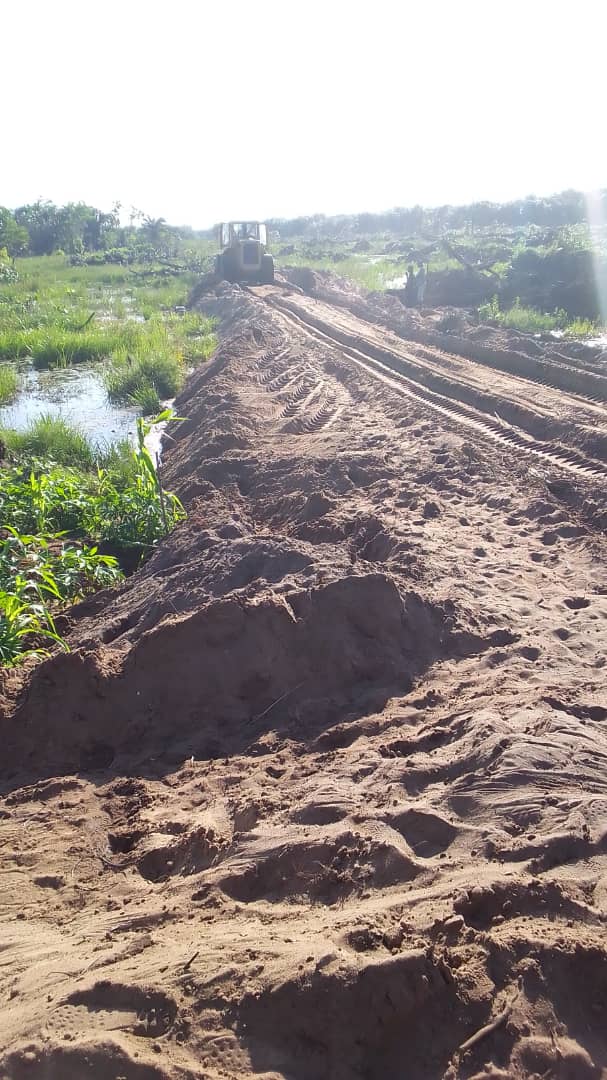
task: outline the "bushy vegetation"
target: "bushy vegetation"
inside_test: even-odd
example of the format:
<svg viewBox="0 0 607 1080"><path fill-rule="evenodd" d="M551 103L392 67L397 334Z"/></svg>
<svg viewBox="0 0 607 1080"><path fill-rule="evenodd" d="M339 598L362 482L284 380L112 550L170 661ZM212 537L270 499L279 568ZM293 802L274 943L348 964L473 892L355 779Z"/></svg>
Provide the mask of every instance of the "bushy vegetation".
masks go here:
<svg viewBox="0 0 607 1080"><path fill-rule="evenodd" d="M289 243L276 242L278 264L326 269L372 290L399 287L410 264L424 263L428 272L426 301L427 307L456 306L475 309L486 307L496 295L501 313L516 307L529 309L546 317L535 320L533 315L524 316L517 310L512 324L528 328L568 328L572 333L593 332L604 317L607 300L607 225L590 233L587 226L580 224L559 229L530 226L506 226L419 233L408 236L380 233L356 239L327 240L304 237L292 238Z"/></svg>
<svg viewBox="0 0 607 1080"><path fill-rule="evenodd" d="M99 553L95 547L67 543L60 539L18 533L10 527L0 528L0 666L12 666L30 655L43 655L46 645L53 644L66 647L56 628L55 615L65 604L81 598L88 592L117 582L121 576L116 559Z"/></svg>
<svg viewBox="0 0 607 1080"><path fill-rule="evenodd" d="M280 233L281 238L301 237L323 239L339 237L345 239L382 233L387 233L405 236L424 235L454 230L480 230L502 226L513 228L535 226L541 228L559 229L586 223L588 218L587 202L583 192L568 190L548 197L531 196L505 203L482 201L459 206L445 205L437 207L399 207L381 212L330 216L319 214L288 219L281 218L271 219L268 223L271 229ZM603 215L607 217L607 190L603 190L599 197Z"/></svg>
<svg viewBox="0 0 607 1080"><path fill-rule="evenodd" d="M531 333L547 333L560 330L572 337L588 336L597 331L597 325L589 320L580 319L570 320L566 311L558 309L551 313L542 312L532 307L522 304L519 297L512 306L504 309L500 308L497 295L489 303L479 306L479 317L485 321L510 329Z"/></svg>
<svg viewBox="0 0 607 1080"><path fill-rule="evenodd" d="M143 440L149 425L139 429L139 446L127 451L124 443L121 453L115 446L106 456L89 447L90 468L62 464L50 455L39 459L18 447L15 461L0 472L0 522L9 524L20 532L54 533L65 532L97 542L111 542L118 550L135 547L144 554L184 513L176 496L165 494L161 497L156 468ZM7 440L9 444L20 441L13 433ZM163 520L163 506L168 508L166 526ZM162 419L168 418L169 413L160 413ZM131 460L127 463L124 459L127 452Z"/></svg>
<svg viewBox="0 0 607 1080"><path fill-rule="evenodd" d="M568 330L578 335L607 317L607 190L592 199L592 209L582 192L568 191L548 198L532 197L505 204L482 202L459 206L397 208L381 213L275 219L269 223L279 264L329 269L370 289L392 287L403 277L409 263L422 262L428 269L426 300L427 307L456 306L477 309L497 294L501 311L509 311L520 297L520 305L541 314L566 311Z"/></svg>
<svg viewBox="0 0 607 1080"><path fill-rule="evenodd" d="M55 427L55 439L47 441L49 456L41 459L32 455L12 434L7 441L17 459L0 470L0 664L12 665L33 652L40 653L50 642L65 646L57 633L55 619L64 606L89 591L119 581L122 575L118 559L123 554L140 559L150 552L161 537L186 515L176 495L163 491L156 466L144 442L150 425L139 420L137 448L115 447L93 466L94 451L89 446L89 468L60 464L57 455L68 442L69 432ZM154 419L171 420L168 410Z"/></svg>

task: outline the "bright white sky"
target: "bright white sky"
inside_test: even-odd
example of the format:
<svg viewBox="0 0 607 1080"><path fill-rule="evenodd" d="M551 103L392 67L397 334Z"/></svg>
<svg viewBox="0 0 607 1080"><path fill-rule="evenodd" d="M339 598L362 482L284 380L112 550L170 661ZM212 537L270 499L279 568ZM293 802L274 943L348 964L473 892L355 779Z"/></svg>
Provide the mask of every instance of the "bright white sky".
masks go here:
<svg viewBox="0 0 607 1080"><path fill-rule="evenodd" d="M82 200L108 210L116 199L177 224L206 227L221 219L382 210L398 205L457 203L607 186L604 122L607 7L603 0L426 0L211 0L3 0L2 94L0 203L11 207L43 197L59 203Z"/></svg>

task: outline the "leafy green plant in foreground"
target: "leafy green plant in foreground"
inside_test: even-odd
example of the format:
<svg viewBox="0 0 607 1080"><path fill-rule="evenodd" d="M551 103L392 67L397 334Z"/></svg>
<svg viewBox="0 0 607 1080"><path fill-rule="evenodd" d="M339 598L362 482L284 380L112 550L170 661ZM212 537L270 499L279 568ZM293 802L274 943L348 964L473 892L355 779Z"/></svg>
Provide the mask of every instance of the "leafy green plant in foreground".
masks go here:
<svg viewBox="0 0 607 1080"><path fill-rule="evenodd" d="M98 553L95 547L71 546L58 537L48 537L20 534L10 527L4 527L0 532L0 663L9 667L27 655L40 655L43 651L42 644L49 641L65 646L57 631L52 610L80 598L91 590L113 584L122 576L115 559Z"/></svg>
<svg viewBox="0 0 607 1080"><path fill-rule="evenodd" d="M185 516L182 505L176 496L162 491L154 461L145 444L145 438L154 423L167 421L174 418L171 409L148 421L138 420L139 447L130 451L131 465L115 451L96 469L87 471L42 459L32 459L0 471L0 526L6 523L22 533L54 534L60 532L88 539L96 543L110 543L119 549L136 546L143 555L175 524Z"/></svg>
<svg viewBox="0 0 607 1080"><path fill-rule="evenodd" d="M124 446L107 455L104 465L87 471L35 458L0 470L0 665L13 665L26 655L39 655L51 644L67 647L56 630L55 617L65 605L84 596L87 592L116 583L123 576L115 555L101 554L98 545L103 544L117 555L128 552L140 560L185 514L178 497L163 490L156 464L145 442L153 423L176 419L168 409L150 421L138 420L138 447L127 452Z"/></svg>
<svg viewBox="0 0 607 1080"><path fill-rule="evenodd" d="M32 646L28 648L25 644L25 638L50 639L56 642L61 642L54 628L54 624L42 604L34 604L30 601L20 599L17 595L0 590L0 666L11 666L31 655L40 655L44 652L41 648Z"/></svg>

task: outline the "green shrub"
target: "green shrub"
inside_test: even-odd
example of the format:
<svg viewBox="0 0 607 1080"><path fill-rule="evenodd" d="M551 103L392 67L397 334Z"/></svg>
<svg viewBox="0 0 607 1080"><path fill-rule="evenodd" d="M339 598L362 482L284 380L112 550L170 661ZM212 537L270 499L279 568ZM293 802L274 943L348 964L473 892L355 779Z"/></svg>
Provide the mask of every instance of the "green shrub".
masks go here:
<svg viewBox="0 0 607 1080"><path fill-rule="evenodd" d="M479 306L478 313L480 319L485 322L499 321L501 314L497 295L494 295L490 301Z"/></svg>
<svg viewBox="0 0 607 1080"><path fill-rule="evenodd" d="M600 332L599 324L589 319L576 318L567 325L566 331L567 337L578 338L590 337Z"/></svg>
<svg viewBox="0 0 607 1080"><path fill-rule="evenodd" d="M32 458L25 464L0 469L0 664L11 666L27 655L44 651L45 643L64 644L56 631L54 616L63 606L93 589L111 585L121 577L116 559L100 553L85 540L112 546L117 553L129 552L139 558L148 553L173 525L185 516L182 505L174 494L163 491L155 465L144 441L151 425L139 419L137 449L121 444L105 454L101 465L87 471ZM154 419L163 422L173 418L169 409Z"/></svg>
<svg viewBox="0 0 607 1080"><path fill-rule="evenodd" d="M20 534L10 526L0 529L0 665L12 666L28 655L45 653L40 644L49 641L66 647L56 630L53 611L93 590L113 584L122 577L115 558L98 554L96 547L79 546L58 542L56 538Z"/></svg>

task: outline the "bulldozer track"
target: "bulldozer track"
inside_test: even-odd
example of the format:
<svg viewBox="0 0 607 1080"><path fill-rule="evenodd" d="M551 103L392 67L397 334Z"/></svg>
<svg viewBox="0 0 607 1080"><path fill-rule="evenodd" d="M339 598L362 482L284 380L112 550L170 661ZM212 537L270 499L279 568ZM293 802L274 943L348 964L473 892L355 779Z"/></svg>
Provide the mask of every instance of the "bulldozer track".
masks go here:
<svg viewBox="0 0 607 1080"><path fill-rule="evenodd" d="M456 394L462 401L464 388L469 395L492 394L490 387L479 392L478 375L485 379L488 371L495 371L496 380L506 377L510 385L519 387L523 395L528 395L530 387L541 385L555 391L561 400L568 400L577 407L585 407L594 418L607 424L607 380L602 376L585 374L594 383L598 393L594 395L582 391L579 386L573 388L554 376L555 365L551 376L546 372L511 370L504 361L492 364L486 359L474 358L455 347L451 350L415 340L408 341L403 335L387 327L381 328L375 323L368 323L361 315L337 308L338 320L333 324L320 316L309 316L321 330L330 327L333 336L341 335L344 343L357 346L361 341L365 342L365 352L373 348L375 358L381 360L388 357L388 363L396 356L401 361L402 371L427 388L450 397L449 389L460 386L462 392ZM358 323L368 327L369 337L365 339L365 333L354 333L338 321L344 312L353 316ZM278 297L284 306L305 318L308 313L298 306L294 309L285 297ZM463 364L468 377L453 366ZM378 329L382 336L381 342L377 342ZM324 301L324 307L331 309L331 305ZM561 366L562 371L572 371ZM492 410L480 408L480 412ZM468 400L467 404L478 404Z"/></svg>
<svg viewBox="0 0 607 1080"><path fill-rule="evenodd" d="M302 373L298 370L295 375L288 369L287 369L269 380L266 379L262 381L269 391L274 392L282 391L295 383Z"/></svg>
<svg viewBox="0 0 607 1080"><path fill-rule="evenodd" d="M288 347L283 347L279 349L267 349L262 352L259 358L262 365L278 362L289 353ZM272 384L276 377L273 375L272 370L262 367L257 377L259 384L263 386ZM283 380L283 384L289 382L292 376L287 372L280 376Z"/></svg>
<svg viewBox="0 0 607 1080"><path fill-rule="evenodd" d="M607 478L607 463L589 457L578 451L550 441L541 440L495 416L495 418L462 401L428 388L403 371L408 365L406 360L388 348L378 346L358 335L349 334L341 328L336 328L300 309L296 312L279 296L265 292L260 294L251 289L252 294L262 299L276 310L283 318L322 344L339 349L343 355L396 391L420 402L449 419L473 429L513 451L530 456L585 478ZM437 376L456 389L459 381ZM381 361L375 354L380 351L382 355Z"/></svg>
<svg viewBox="0 0 607 1080"><path fill-rule="evenodd" d="M318 380L314 378L311 382L305 380L300 383L287 401L282 411L282 415L287 419L296 415L304 404L310 405L318 389Z"/></svg>
<svg viewBox="0 0 607 1080"><path fill-rule="evenodd" d="M503 353L501 358L487 356L483 346L481 355L474 355L467 351L464 343L454 338L452 348L427 341L421 336L408 338L400 327L388 323L386 329L405 345L414 344L418 356L422 355L432 363L457 356L480 369L489 369L525 384L545 386L591 407L597 406L605 413L607 404L607 378L600 370L581 361L576 361L575 367L569 358L557 353L554 359L537 361L535 357L523 357L529 366L524 370L506 361L503 357L517 355ZM365 316L353 309L337 304L337 310L342 310L364 320ZM324 299L325 303L333 306L330 300Z"/></svg>
<svg viewBox="0 0 607 1080"><path fill-rule="evenodd" d="M582 404L597 407L607 415L606 398L600 394L593 395L565 386L556 378L552 377L547 373L530 372L524 375L519 371L511 371L503 364L496 364L492 365L482 360L466 357L467 362L475 365L486 370L494 370L498 374L506 374L509 379L518 381L524 384L534 384L548 387L560 393L565 393ZM439 360L450 355L447 351L436 346L416 342L415 346L418 353L431 362ZM595 372L584 371L589 379L597 378ZM566 366L562 365L563 371Z"/></svg>

